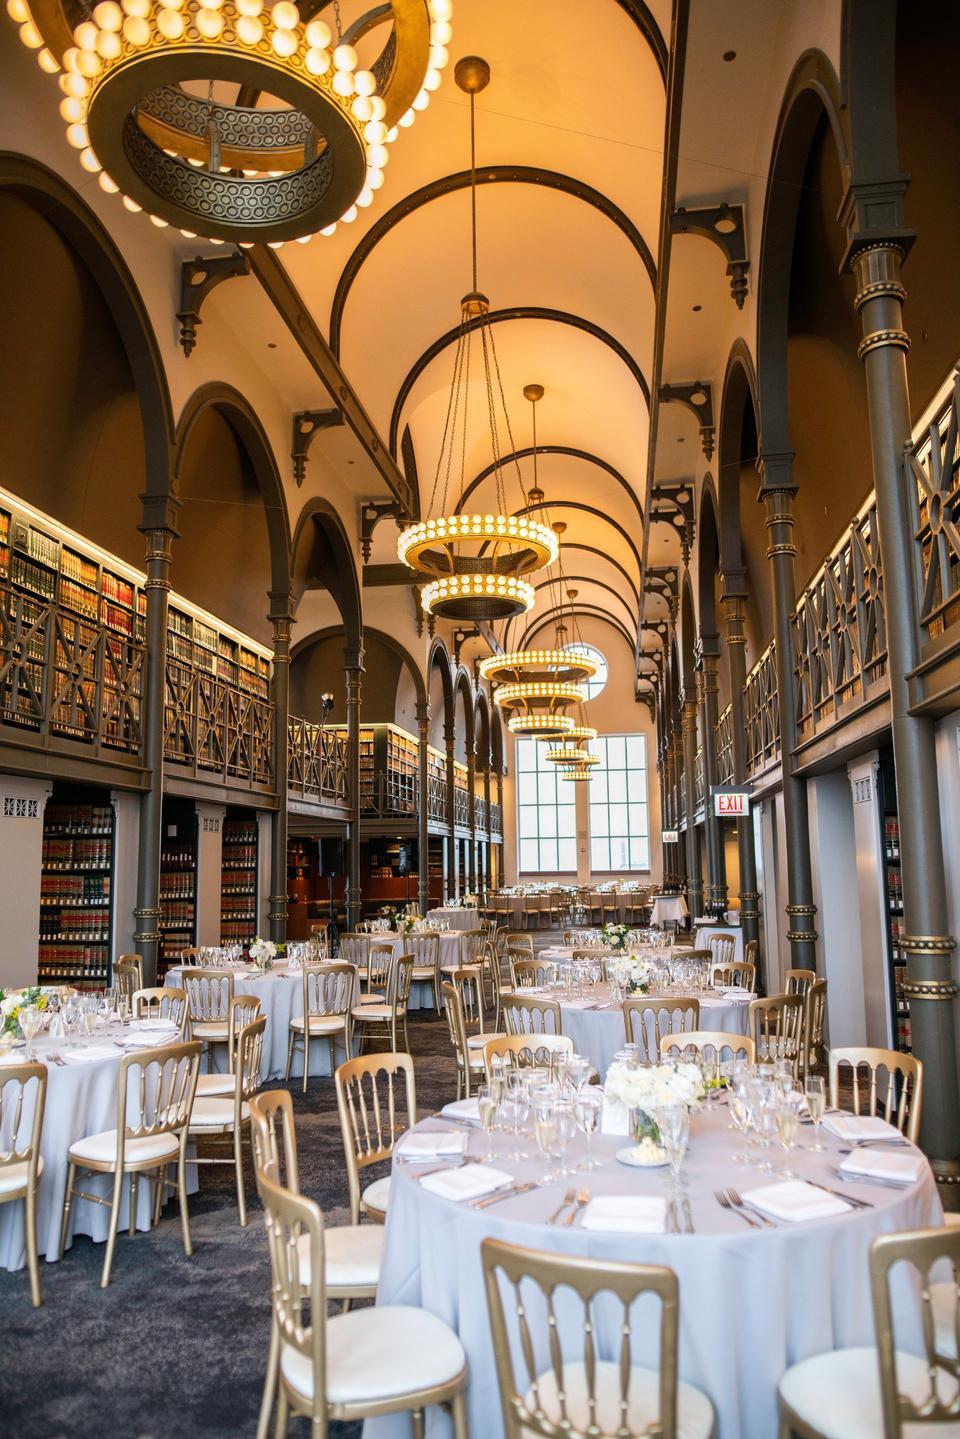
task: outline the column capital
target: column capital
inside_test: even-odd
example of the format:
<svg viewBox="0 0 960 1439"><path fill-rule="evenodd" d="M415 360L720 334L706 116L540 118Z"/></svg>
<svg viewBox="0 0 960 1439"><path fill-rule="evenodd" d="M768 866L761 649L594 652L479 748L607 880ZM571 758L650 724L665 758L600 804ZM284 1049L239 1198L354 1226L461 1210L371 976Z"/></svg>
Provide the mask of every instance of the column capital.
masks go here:
<svg viewBox="0 0 960 1439"><path fill-rule="evenodd" d="M798 488L793 478L793 463L796 453L791 450L774 451L761 449L756 462L756 468L761 478L758 501L763 502L766 496L773 493L787 494L792 498Z"/></svg>
<svg viewBox="0 0 960 1439"><path fill-rule="evenodd" d="M357 649L352 650L344 649L344 669L348 674L352 672L360 674L364 671L364 652L362 646Z"/></svg>
<svg viewBox="0 0 960 1439"><path fill-rule="evenodd" d="M181 505L180 499L171 493L155 494L146 491L139 496L142 508L142 518L138 528L142 534L158 531L165 531L173 538L179 538L180 532L177 526L177 518Z"/></svg>
<svg viewBox="0 0 960 1439"><path fill-rule="evenodd" d="M415 709L415 715L419 725L424 728L429 724L430 716L430 706L428 701L417 701Z"/></svg>
<svg viewBox="0 0 960 1439"><path fill-rule="evenodd" d="M854 182L849 185L842 199L838 217L847 234L847 245L840 267L841 273L852 271L856 260L863 250L874 246L895 247L905 256L916 238L916 232L904 225L904 198L910 182L907 175L896 174L874 180Z"/></svg>

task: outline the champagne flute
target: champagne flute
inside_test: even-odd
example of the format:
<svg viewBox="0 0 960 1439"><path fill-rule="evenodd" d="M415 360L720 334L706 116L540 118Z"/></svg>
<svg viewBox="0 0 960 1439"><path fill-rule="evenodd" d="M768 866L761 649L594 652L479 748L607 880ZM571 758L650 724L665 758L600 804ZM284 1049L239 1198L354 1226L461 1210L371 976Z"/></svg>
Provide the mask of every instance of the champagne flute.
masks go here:
<svg viewBox="0 0 960 1439"><path fill-rule="evenodd" d="M556 1127L556 1141L560 1165L559 1174L561 1178L569 1176L575 1173L575 1168L567 1164L566 1158L568 1146L576 1130L576 1121L573 1104L567 1099L560 1099L555 1107Z"/></svg>
<svg viewBox="0 0 960 1439"><path fill-rule="evenodd" d="M585 1161L576 1167L588 1171L602 1167L601 1162L592 1158L592 1137L599 1127L602 1109L602 1096L590 1089L581 1089L576 1096L575 1107L575 1115L578 1126L585 1135L587 1152Z"/></svg>
<svg viewBox="0 0 960 1439"><path fill-rule="evenodd" d="M819 1140L819 1131L825 1107L825 1083L823 1077L811 1075L806 1077L804 1089L809 1115L814 1127L814 1143L809 1147L816 1152L823 1152L825 1147Z"/></svg>
<svg viewBox="0 0 960 1439"><path fill-rule="evenodd" d="M18 1021L21 1032L25 1042L25 1060L32 1063L33 1055L32 1043L39 1027L40 1016L39 1011L35 1005L24 1005L19 1008Z"/></svg>
<svg viewBox="0 0 960 1439"><path fill-rule="evenodd" d="M499 1100L493 1096L491 1087L482 1084L477 1093L478 1110L481 1127L486 1137L486 1151L482 1157L482 1162L491 1162L494 1157L491 1136L496 1126L499 1106Z"/></svg>
<svg viewBox="0 0 960 1439"><path fill-rule="evenodd" d="M95 1031L98 1019L97 1006L88 1003L84 1008L82 1017L85 1030L88 1037L92 1037Z"/></svg>
<svg viewBox="0 0 960 1439"><path fill-rule="evenodd" d="M783 1149L788 1153L796 1148L795 1137L799 1120L801 1097L795 1090L788 1093L779 1095L775 1107L777 1132ZM783 1171L783 1178L797 1178L795 1171L788 1169Z"/></svg>
<svg viewBox="0 0 960 1439"><path fill-rule="evenodd" d="M551 1167L552 1153L557 1141L557 1122L555 1101L548 1101L535 1109L534 1133L539 1153L544 1164L543 1183L551 1183L560 1176Z"/></svg>
<svg viewBox="0 0 960 1439"><path fill-rule="evenodd" d="M118 995L117 1008L121 1024L125 1025L128 1021L130 1010L130 1005L129 996L125 993Z"/></svg>

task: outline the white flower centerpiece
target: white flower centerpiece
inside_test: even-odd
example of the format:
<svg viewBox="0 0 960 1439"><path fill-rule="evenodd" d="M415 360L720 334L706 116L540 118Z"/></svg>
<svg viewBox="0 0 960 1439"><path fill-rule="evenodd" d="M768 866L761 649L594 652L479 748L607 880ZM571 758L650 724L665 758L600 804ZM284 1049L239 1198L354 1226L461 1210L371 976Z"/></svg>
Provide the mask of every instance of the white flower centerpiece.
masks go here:
<svg viewBox="0 0 960 1439"><path fill-rule="evenodd" d="M653 1151L660 1148L660 1135L655 1116L658 1110L669 1106L682 1105L691 1110L703 1096L702 1074L698 1065L682 1061L643 1066L615 1060L609 1067L604 1083L604 1094L607 1102L622 1105L631 1117L631 1124L637 1143L639 1157L653 1163L656 1159Z"/></svg>
<svg viewBox="0 0 960 1439"><path fill-rule="evenodd" d="M609 968L615 981L625 994L647 994L653 975L653 968L648 960L635 954L631 954L613 961Z"/></svg>
<svg viewBox="0 0 960 1439"><path fill-rule="evenodd" d="M627 938L629 932L627 924L618 923L614 924L606 923L602 927L601 932L605 946L616 952L622 952L626 950Z"/></svg>
<svg viewBox="0 0 960 1439"><path fill-rule="evenodd" d="M258 970L265 972L271 969L277 953L277 946L273 942L257 937L251 945L249 950L250 958Z"/></svg>
<svg viewBox="0 0 960 1439"><path fill-rule="evenodd" d="M419 927L423 922L423 918L419 913L413 912L408 912L402 915L398 915L396 923L398 932L405 935L410 933Z"/></svg>

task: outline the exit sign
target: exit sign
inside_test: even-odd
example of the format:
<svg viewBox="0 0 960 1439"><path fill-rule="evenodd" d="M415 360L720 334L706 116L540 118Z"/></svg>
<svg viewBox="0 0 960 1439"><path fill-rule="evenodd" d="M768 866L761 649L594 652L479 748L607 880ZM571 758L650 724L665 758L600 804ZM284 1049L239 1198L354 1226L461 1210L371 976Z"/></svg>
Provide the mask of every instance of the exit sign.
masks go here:
<svg viewBox="0 0 960 1439"><path fill-rule="evenodd" d="M747 791L714 790L714 808L716 816L722 818L739 818L748 816L750 808L750 797Z"/></svg>
<svg viewBox="0 0 960 1439"><path fill-rule="evenodd" d="M661 838L663 843L679 843L679 831L675 829L664 829L661 833Z"/></svg>

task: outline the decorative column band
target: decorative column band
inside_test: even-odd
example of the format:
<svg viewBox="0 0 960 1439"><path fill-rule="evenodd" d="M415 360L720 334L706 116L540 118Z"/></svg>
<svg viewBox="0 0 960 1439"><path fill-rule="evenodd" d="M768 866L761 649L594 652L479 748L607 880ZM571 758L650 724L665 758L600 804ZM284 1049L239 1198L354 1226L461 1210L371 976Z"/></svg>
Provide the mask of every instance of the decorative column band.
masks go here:
<svg viewBox="0 0 960 1439"><path fill-rule="evenodd" d="M726 637L727 644L731 646L734 645L746 646L747 640L745 634L739 633L728 633Z"/></svg>
<svg viewBox="0 0 960 1439"><path fill-rule="evenodd" d="M805 915L814 916L817 912L817 908L814 904L806 905L802 904L800 905L787 905L785 909L786 915L801 916Z"/></svg>
<svg viewBox="0 0 960 1439"><path fill-rule="evenodd" d="M159 943L162 937L158 927L161 913L160 908L135 908L133 912L137 922L134 933L134 939L138 944L143 943ZM141 924L145 921L146 927ZM152 920L153 926L149 927Z"/></svg>
<svg viewBox="0 0 960 1439"><path fill-rule="evenodd" d="M939 957L947 957L956 947L956 940L951 936L901 936L898 941L899 948L906 952L914 954L927 954Z"/></svg>
<svg viewBox="0 0 960 1439"><path fill-rule="evenodd" d="M904 247L892 241L884 241L876 244L865 246L856 251L855 268L858 286L854 304L858 312L868 300L883 297L893 298L902 303L906 296L905 288L894 276L896 272L891 269L891 265L899 266L905 255Z"/></svg>
<svg viewBox="0 0 960 1439"><path fill-rule="evenodd" d="M919 980L904 982L901 986L901 992L906 998L927 1001L953 1001L960 992L960 985L951 980Z"/></svg>
<svg viewBox="0 0 960 1439"><path fill-rule="evenodd" d="M865 284L858 292L854 301L855 307L858 311L867 301L880 298L896 298L901 304L906 298L906 291L901 283L891 280L882 280Z"/></svg>
<svg viewBox="0 0 960 1439"><path fill-rule="evenodd" d="M819 937L819 931L813 929L802 931L787 930L786 935L787 941L801 943L815 942Z"/></svg>
<svg viewBox="0 0 960 1439"><path fill-rule="evenodd" d="M857 355L861 359L870 352L876 349L887 347L893 347L908 351L911 346L910 336L902 329L883 329L871 333L862 340L858 346Z"/></svg>
<svg viewBox="0 0 960 1439"><path fill-rule="evenodd" d="M779 543L767 547L766 555L768 559L773 558L779 555L795 556L797 551L795 545L788 543Z"/></svg>
<svg viewBox="0 0 960 1439"><path fill-rule="evenodd" d="M774 513L768 514L765 519L765 528L770 529L777 525L782 525L794 527L796 523L796 519L792 510L778 510ZM792 490L766 490L765 497L770 499L786 495L792 503L793 494Z"/></svg>

